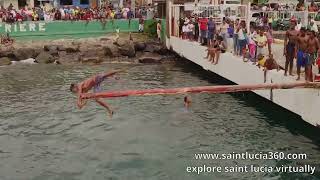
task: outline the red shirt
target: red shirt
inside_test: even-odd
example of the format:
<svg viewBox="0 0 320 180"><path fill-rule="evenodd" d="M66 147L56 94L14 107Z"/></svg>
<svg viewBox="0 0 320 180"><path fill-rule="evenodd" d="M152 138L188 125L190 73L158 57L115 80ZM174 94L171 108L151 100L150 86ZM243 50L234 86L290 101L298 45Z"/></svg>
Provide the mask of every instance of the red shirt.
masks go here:
<svg viewBox="0 0 320 180"><path fill-rule="evenodd" d="M199 22L200 30L207 30L207 26L208 20L207 18L203 18L199 19Z"/></svg>

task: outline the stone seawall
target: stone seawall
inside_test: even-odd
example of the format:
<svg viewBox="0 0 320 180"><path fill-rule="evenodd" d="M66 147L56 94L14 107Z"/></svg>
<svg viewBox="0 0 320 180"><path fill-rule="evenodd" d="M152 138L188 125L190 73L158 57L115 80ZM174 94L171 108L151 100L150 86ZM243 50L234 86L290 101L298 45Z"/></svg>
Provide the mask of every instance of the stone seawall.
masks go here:
<svg viewBox="0 0 320 180"><path fill-rule="evenodd" d="M170 61L176 57L161 44L145 35L136 33L131 34L123 32L118 40L113 34L96 38L71 39L47 40L16 42L13 46L1 47L0 52L0 66L14 64L19 62L48 64L52 63L65 64L73 64L77 63L94 64L105 62L115 62L138 63L158 63L167 62L166 60Z"/></svg>

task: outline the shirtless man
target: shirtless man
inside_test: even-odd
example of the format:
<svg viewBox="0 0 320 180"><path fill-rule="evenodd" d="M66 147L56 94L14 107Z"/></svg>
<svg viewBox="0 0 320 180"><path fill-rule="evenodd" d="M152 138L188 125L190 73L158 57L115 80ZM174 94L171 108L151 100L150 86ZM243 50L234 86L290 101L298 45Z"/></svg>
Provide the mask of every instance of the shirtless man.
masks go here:
<svg viewBox="0 0 320 180"><path fill-rule="evenodd" d="M111 77L116 74L123 71L117 71L112 71L108 73L104 73L96 75L90 78L85 80L82 82L78 84L71 84L70 87L70 91L74 93L77 93L78 95L77 105L79 109L83 108L83 107L86 103L81 97L82 93L86 93L92 89L93 87L93 92L95 93L100 91L100 86L101 84L106 78ZM95 101L99 104L107 109L110 116L111 118L113 114L113 110L109 107L107 103L105 103L98 98L95 98Z"/></svg>
<svg viewBox="0 0 320 180"><path fill-rule="evenodd" d="M293 66L293 61L295 54L294 56L295 45L295 41L297 36L299 32L295 30L296 22L295 20L291 20L290 23L290 29L286 31L286 33L284 41L284 55L286 58L285 67L285 71L284 75L287 76L288 68L289 66L289 75L293 76L292 72Z"/></svg>
<svg viewBox="0 0 320 180"><path fill-rule="evenodd" d="M295 54L297 58L297 74L298 76L296 80L300 80L300 77L301 67L305 67L305 65L307 61L309 55L307 49L308 51L308 44L309 38L306 33L306 29L303 27L302 27L299 34L296 39Z"/></svg>
<svg viewBox="0 0 320 180"><path fill-rule="evenodd" d="M308 50L307 50L309 54L309 58L307 59L308 61L306 63L305 73L306 77L306 81L311 82L313 81L312 69L312 65L315 65L315 61L316 61L320 46L319 41L316 37L316 35L314 31L311 31L309 38L308 45Z"/></svg>

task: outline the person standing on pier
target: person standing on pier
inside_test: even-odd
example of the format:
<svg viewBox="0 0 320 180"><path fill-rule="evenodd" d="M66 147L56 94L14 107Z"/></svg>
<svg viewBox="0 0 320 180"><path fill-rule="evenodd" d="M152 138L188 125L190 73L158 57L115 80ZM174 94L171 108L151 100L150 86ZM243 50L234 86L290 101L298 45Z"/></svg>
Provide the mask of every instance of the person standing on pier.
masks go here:
<svg viewBox="0 0 320 180"><path fill-rule="evenodd" d="M237 55L235 56L239 55L239 44L238 35L239 23L239 19L236 19L235 23L234 24L234 31L233 38L233 42L234 52L233 50L234 55Z"/></svg>
<svg viewBox="0 0 320 180"><path fill-rule="evenodd" d="M202 45L206 45L207 33L207 25L208 21L207 18L203 17L200 19L199 18L200 33L200 42Z"/></svg>
<svg viewBox="0 0 320 180"><path fill-rule="evenodd" d="M161 20L159 20L157 24L157 37L159 42L161 42L161 33L162 29L161 24Z"/></svg>
<svg viewBox="0 0 320 180"><path fill-rule="evenodd" d="M308 48L308 44L309 38L306 34L306 29L303 27L302 27L296 41L296 45L295 50L296 48L297 66L297 72L298 78L295 80L300 80L301 67L305 67L307 60L309 56L309 55L307 52Z"/></svg>
<svg viewBox="0 0 320 180"><path fill-rule="evenodd" d="M238 34L239 53L241 57L243 53L243 49L246 48L247 43L246 36L247 31L245 22L243 21L241 21L241 22L238 29L236 31Z"/></svg>
<svg viewBox="0 0 320 180"><path fill-rule="evenodd" d="M271 55L272 50L272 46L273 40L272 31L271 27L268 22L268 19L265 19L264 22L264 28L265 34L267 38L268 52L269 55Z"/></svg>
<svg viewBox="0 0 320 180"><path fill-rule="evenodd" d="M199 19L198 16L195 16L194 23L193 21L194 25L194 37L195 41L197 41L198 43L199 39L199 21L198 23Z"/></svg>
<svg viewBox="0 0 320 180"><path fill-rule="evenodd" d="M264 29L262 26L259 31L259 33L254 39L255 43L256 41L257 47L257 53L256 53L257 55L261 54L265 54L263 52L264 47L267 45L267 38L264 34Z"/></svg>
<svg viewBox="0 0 320 180"><path fill-rule="evenodd" d="M306 75L306 80L309 82L313 82L313 76L312 69L312 65L314 65L317 58L320 46L318 39L317 40L315 31L311 31L309 38L308 45L308 49L309 57L307 62L306 63L305 73Z"/></svg>
<svg viewBox="0 0 320 180"><path fill-rule="evenodd" d="M214 21L212 16L211 15L207 24L208 30L208 44L209 46L212 45L215 38L214 35L215 37L216 31L216 25Z"/></svg>
<svg viewBox="0 0 320 180"><path fill-rule="evenodd" d="M291 19L290 24L290 29L286 31L284 42L284 55L286 58L285 67L285 71L284 75L287 76L288 69L289 67L289 75L293 76L292 72L293 66L293 60L295 56L294 54L295 48L295 41L297 37L299 32L295 29L296 25L296 21L293 19Z"/></svg>
<svg viewBox="0 0 320 180"><path fill-rule="evenodd" d="M228 35L227 37L229 25L226 18L224 17L223 16L223 21L221 25L220 24L220 28L219 31L220 35L223 39L224 44L228 45L227 44L227 39Z"/></svg>

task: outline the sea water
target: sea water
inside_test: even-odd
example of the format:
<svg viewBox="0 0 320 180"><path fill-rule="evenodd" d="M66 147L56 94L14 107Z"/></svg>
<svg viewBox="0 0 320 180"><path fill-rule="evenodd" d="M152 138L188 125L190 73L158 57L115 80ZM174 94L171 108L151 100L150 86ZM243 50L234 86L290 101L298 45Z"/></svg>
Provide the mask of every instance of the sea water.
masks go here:
<svg viewBox="0 0 320 180"><path fill-rule="evenodd" d="M214 94L197 94L189 95L192 101L191 107L187 111L183 106L183 95L164 95L103 99L117 110L111 120L102 107L91 101L80 111L76 106L76 96L69 91L70 83L79 82L95 74L118 68L127 68L128 72L120 74L121 81L110 80L102 84L102 90L116 90L162 88L215 85L228 83L192 64L182 63L153 65L107 64L92 66L19 65L0 68L0 180L53 179L113 179L117 180L154 179L192 180L215 179L316 179L320 177L319 172L320 155L319 150L319 131L306 124L298 117L250 93ZM195 159L195 153L265 153L270 152L307 153L307 158L302 160L249 159ZM306 166L316 167L314 174L301 172L295 173L268 171L269 167ZM254 172L250 172L251 167L255 167ZM231 171L226 171L226 167Z"/></svg>

